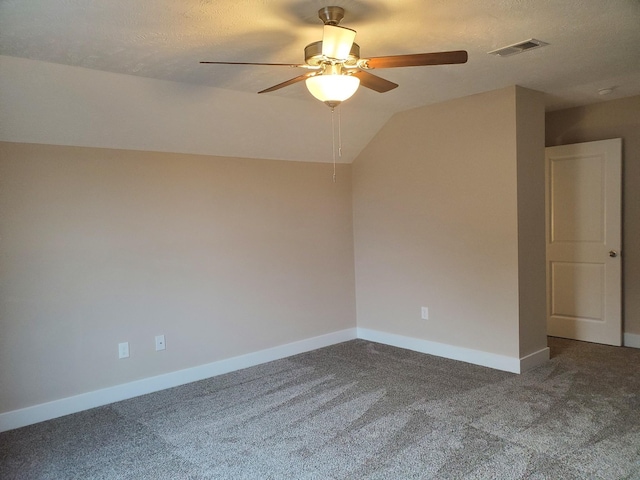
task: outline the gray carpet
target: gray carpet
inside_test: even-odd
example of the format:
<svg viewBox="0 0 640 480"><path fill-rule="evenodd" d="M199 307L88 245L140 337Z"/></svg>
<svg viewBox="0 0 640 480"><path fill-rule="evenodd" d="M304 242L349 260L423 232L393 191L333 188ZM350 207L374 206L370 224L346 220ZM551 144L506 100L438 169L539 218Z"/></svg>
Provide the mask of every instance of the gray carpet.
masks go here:
<svg viewBox="0 0 640 480"><path fill-rule="evenodd" d="M551 338L552 361L530 372L516 375L359 340L352 341L282 360L0 434L0 479L13 479L522 479L640 479L640 350L610 347Z"/></svg>

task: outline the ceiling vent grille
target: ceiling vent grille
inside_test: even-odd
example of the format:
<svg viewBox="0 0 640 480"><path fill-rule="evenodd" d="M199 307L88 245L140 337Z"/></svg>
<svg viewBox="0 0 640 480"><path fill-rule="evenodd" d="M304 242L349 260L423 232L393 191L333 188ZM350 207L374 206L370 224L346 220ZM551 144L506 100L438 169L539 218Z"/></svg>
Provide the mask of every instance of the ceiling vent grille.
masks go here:
<svg viewBox="0 0 640 480"><path fill-rule="evenodd" d="M537 48L543 47L549 45L549 44L540 40L532 38L515 44L504 47L488 52L490 54L499 56L503 57L518 54L530 50Z"/></svg>

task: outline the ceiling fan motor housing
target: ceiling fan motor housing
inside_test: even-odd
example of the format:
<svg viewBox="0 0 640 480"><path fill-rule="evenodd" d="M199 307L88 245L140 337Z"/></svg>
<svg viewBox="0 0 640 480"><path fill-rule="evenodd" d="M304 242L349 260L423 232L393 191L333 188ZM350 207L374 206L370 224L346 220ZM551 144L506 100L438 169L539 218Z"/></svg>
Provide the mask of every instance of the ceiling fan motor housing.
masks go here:
<svg viewBox="0 0 640 480"><path fill-rule="evenodd" d="M322 41L318 41L310 44L305 47L305 63L311 66L319 66L328 61L322 54ZM348 67L352 66L355 67L360 59L360 49L359 44L353 43L348 58L342 64Z"/></svg>

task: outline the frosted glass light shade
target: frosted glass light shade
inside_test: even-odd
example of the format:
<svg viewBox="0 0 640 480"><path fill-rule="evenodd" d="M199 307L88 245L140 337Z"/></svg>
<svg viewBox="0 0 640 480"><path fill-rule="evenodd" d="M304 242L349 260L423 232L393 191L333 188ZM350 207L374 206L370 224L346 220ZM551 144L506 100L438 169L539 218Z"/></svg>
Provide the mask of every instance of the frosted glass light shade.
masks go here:
<svg viewBox="0 0 640 480"><path fill-rule="evenodd" d="M349 56L356 34L354 30L342 27L329 25L325 25L322 43L322 53L325 57L340 60L347 60Z"/></svg>
<svg viewBox="0 0 640 480"><path fill-rule="evenodd" d="M318 75L308 78L305 82L308 89L314 97L332 107L351 97L358 89L360 82L359 78L349 75L332 74L330 75Z"/></svg>

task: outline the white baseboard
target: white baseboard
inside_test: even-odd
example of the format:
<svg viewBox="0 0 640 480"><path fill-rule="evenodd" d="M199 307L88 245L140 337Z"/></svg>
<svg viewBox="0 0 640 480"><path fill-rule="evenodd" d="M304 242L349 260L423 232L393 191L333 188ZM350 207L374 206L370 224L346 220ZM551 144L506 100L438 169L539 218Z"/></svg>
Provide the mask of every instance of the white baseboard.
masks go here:
<svg viewBox="0 0 640 480"><path fill-rule="evenodd" d="M86 393L0 414L0 432L25 426L142 395L208 378L351 340L358 338L397 347L514 373L522 373L543 363L549 359L549 349L546 348L522 358L511 357L368 329L362 328L352 328L315 337L211 363ZM640 335L625 334L625 345L640 347ZM629 342L635 345L628 345L627 335L631 336Z"/></svg>
<svg viewBox="0 0 640 480"><path fill-rule="evenodd" d="M550 360L550 351L549 347L546 347L540 350L520 358L520 371L517 373L524 373Z"/></svg>
<svg viewBox="0 0 640 480"><path fill-rule="evenodd" d="M523 358L511 357L460 347L394 334L362 328L358 328L358 338L429 354L513 373L522 373L543 363L549 359L549 349L545 348Z"/></svg>
<svg viewBox="0 0 640 480"><path fill-rule="evenodd" d="M231 358L203 365L127 383L58 400L0 414L0 432L18 428L96 407L142 395L227 373L339 343L356 339L357 332L356 327L315 337Z"/></svg>
<svg viewBox="0 0 640 480"><path fill-rule="evenodd" d="M640 335L636 334L626 333L624 335L624 347L640 348Z"/></svg>

